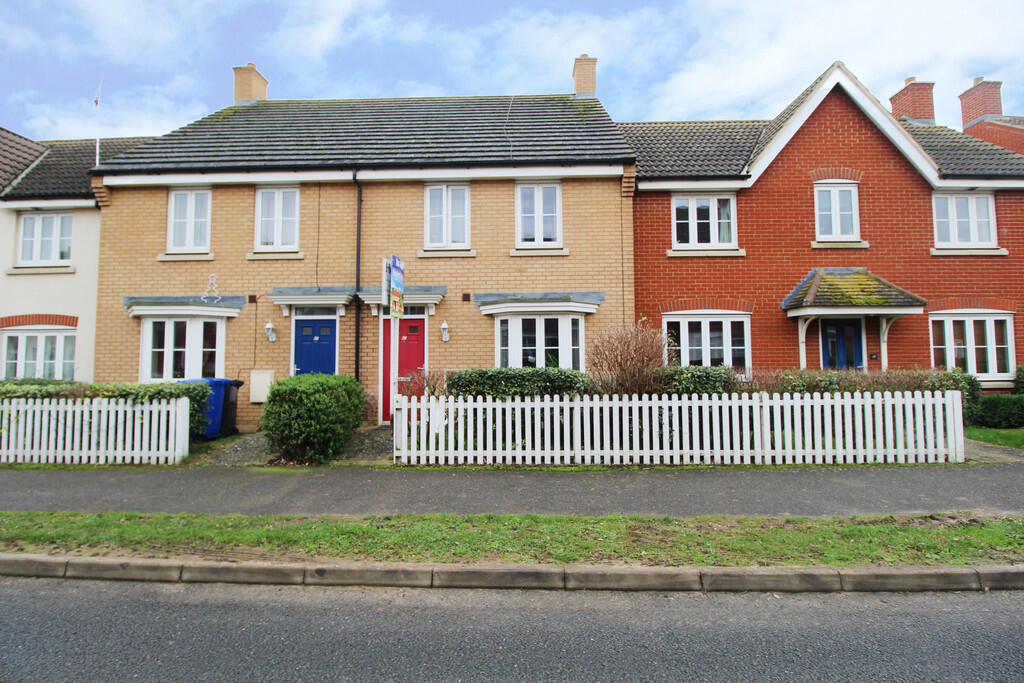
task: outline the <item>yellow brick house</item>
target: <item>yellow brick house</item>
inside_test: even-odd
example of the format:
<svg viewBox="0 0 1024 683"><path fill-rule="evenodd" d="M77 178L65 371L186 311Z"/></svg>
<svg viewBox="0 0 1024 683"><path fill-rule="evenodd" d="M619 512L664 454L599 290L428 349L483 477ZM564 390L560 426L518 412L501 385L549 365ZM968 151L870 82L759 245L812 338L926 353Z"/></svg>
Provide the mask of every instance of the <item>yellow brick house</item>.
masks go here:
<svg viewBox="0 0 1024 683"><path fill-rule="evenodd" d="M381 260L397 254L405 263L406 313L399 323L399 381L418 369L442 371L474 367L557 365L585 369L587 340L605 328L633 321L632 196L635 158L596 96L595 60L585 55L575 61L573 94L345 100L266 100L267 82L252 64L235 68L235 104L109 160L93 170L92 185L102 212L97 312L95 376L98 381L159 381L217 376L242 380L237 419L242 430L256 428L269 381L312 370L355 375L370 397L367 420L388 421L388 359L391 318L381 295Z"/></svg>

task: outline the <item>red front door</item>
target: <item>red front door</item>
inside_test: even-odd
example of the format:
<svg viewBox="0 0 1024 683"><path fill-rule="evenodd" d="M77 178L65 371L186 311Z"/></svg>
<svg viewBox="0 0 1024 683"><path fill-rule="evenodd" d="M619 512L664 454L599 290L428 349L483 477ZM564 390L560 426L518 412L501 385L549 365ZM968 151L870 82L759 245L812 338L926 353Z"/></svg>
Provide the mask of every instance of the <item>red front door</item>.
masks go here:
<svg viewBox="0 0 1024 683"><path fill-rule="evenodd" d="M425 318L400 319L399 329L398 360L398 381L399 393L407 386L414 372L425 370L425 337L424 332ZM383 339L381 363L382 369L382 420L391 421L392 405L390 390L390 365L391 319L384 317L382 329Z"/></svg>

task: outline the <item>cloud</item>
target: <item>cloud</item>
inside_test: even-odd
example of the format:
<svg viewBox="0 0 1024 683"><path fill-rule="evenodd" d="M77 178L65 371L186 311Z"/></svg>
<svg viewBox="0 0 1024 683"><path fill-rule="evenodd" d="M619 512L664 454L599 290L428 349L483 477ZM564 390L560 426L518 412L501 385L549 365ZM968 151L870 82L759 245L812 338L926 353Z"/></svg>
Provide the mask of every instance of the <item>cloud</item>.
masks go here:
<svg viewBox="0 0 1024 683"><path fill-rule="evenodd" d="M391 24L387 17L374 18L372 13L383 9L386 0L310 0L303 2L290 3L281 25L270 39L279 54L288 58L321 61L334 50L366 34L366 28L379 30L381 22Z"/></svg>
<svg viewBox="0 0 1024 683"><path fill-rule="evenodd" d="M162 87L145 86L122 90L105 85L100 107L95 107L90 99L55 98L49 94L36 91L26 91L13 94L8 100L23 111L24 133L38 139L60 139L160 135L180 127L210 112L209 106L188 95L196 90L196 81L187 77L177 77Z"/></svg>

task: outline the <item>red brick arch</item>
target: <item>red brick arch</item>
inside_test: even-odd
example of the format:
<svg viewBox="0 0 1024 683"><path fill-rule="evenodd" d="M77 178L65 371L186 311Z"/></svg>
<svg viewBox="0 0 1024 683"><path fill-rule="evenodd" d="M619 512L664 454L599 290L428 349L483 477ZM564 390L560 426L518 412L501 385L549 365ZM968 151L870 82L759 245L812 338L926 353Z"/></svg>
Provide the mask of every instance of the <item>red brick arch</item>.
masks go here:
<svg viewBox="0 0 1024 683"><path fill-rule="evenodd" d="M815 169L811 173L812 180L816 182L819 181L834 179L840 179L860 182L862 177L862 171L846 167L824 167Z"/></svg>
<svg viewBox="0 0 1024 683"><path fill-rule="evenodd" d="M0 317L0 328L19 326L42 325L56 325L70 327L77 327L78 317L74 316L58 314L23 314L17 315Z"/></svg>
<svg viewBox="0 0 1024 683"><path fill-rule="evenodd" d="M732 297L709 296L705 297L684 297L662 302L659 307L659 311L663 313L672 311L709 309L741 311L751 313L754 309L754 304L746 300Z"/></svg>
<svg viewBox="0 0 1024 683"><path fill-rule="evenodd" d="M1003 310L1008 311L1016 311L1017 304L1014 300L996 297L976 296L962 296L958 297L947 297L930 300L925 310L932 312L953 309L965 309L970 308Z"/></svg>

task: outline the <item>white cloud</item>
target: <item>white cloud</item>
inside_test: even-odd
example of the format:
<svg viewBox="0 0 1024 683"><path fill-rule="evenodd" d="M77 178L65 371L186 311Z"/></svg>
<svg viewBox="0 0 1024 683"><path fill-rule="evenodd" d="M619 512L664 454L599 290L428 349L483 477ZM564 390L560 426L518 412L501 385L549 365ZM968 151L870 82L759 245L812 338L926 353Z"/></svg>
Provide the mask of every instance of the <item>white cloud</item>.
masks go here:
<svg viewBox="0 0 1024 683"><path fill-rule="evenodd" d="M184 125L210 112L210 107L189 95L196 90L196 81L187 77L178 77L161 87L147 86L118 91L116 84L105 84L100 107L94 107L91 96L72 99L66 97L58 98L36 91L15 93L8 99L24 112L24 133L36 139L61 139L155 135L161 135Z"/></svg>
<svg viewBox="0 0 1024 683"><path fill-rule="evenodd" d="M303 2L289 3L282 25L275 31L271 39L276 50L282 57L319 61L338 48L353 41L365 31L359 21L366 18L371 28L380 21L387 21L386 17L374 21L373 12L383 9L386 0L308 0Z"/></svg>

